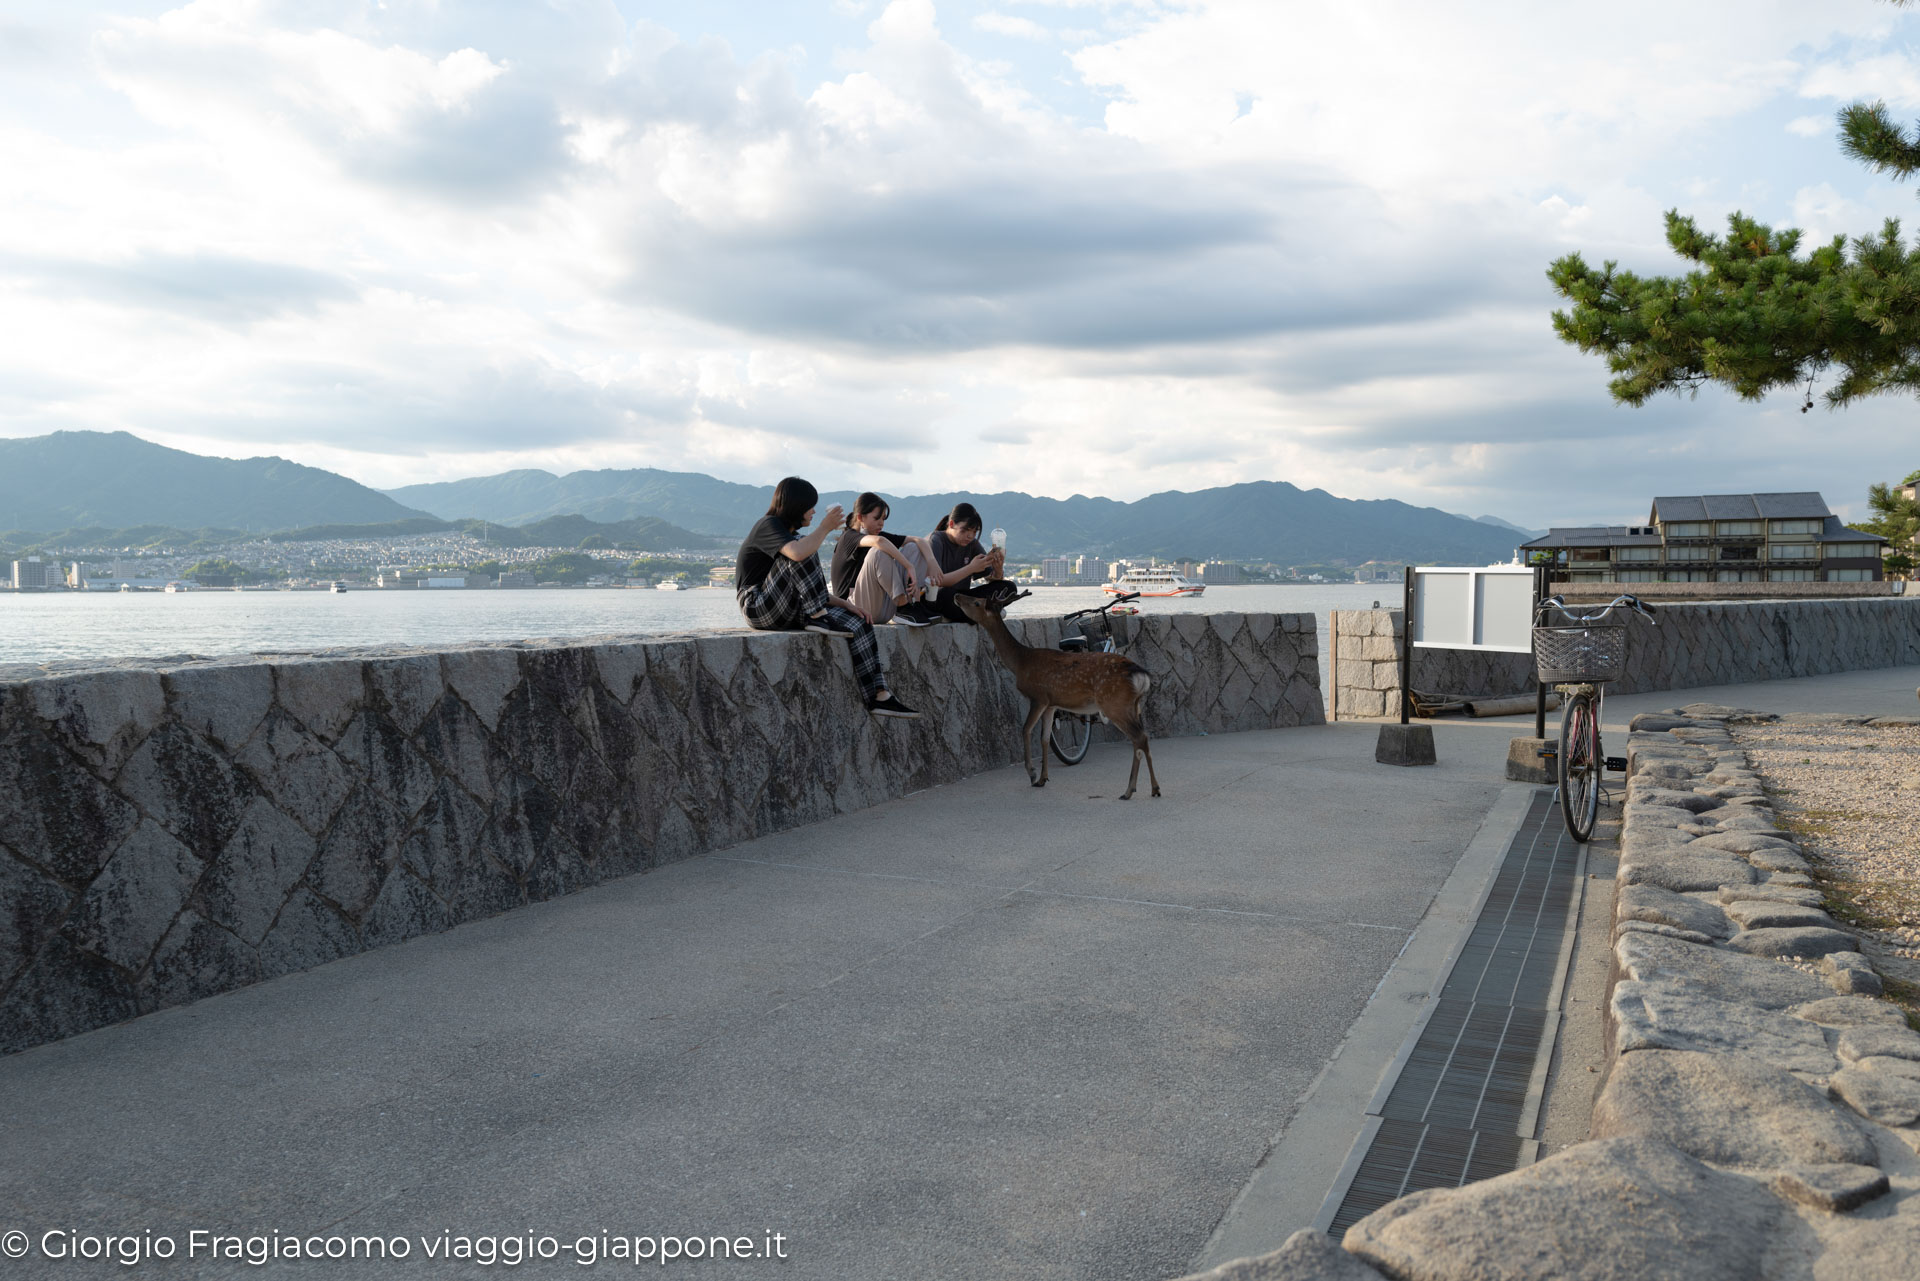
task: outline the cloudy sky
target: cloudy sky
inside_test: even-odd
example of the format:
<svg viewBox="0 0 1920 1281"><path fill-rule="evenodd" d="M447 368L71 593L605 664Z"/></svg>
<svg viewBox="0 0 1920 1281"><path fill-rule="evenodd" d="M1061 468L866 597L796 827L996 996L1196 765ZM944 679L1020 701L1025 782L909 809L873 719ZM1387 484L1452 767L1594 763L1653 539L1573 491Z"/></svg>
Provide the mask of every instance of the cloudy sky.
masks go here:
<svg viewBox="0 0 1920 1281"><path fill-rule="evenodd" d="M1717 229L1732 209L1826 237L1920 214L1914 195L1840 158L1831 121L1844 102L1877 97L1920 116L1920 19L1878 0L1618 0L1602 9L1511 0L1234 0L701 0L202 0L0 5L0 436L115 428L202 453L287 456L385 486L534 467L658 466L760 483L794 471L835 487L1139 495L1264 478L1536 524L1639 520L1651 494L1816 488L1856 515L1867 483L1920 467L1911 399L1801 415L1793 395L1753 406L1715 393L1635 411L1608 402L1604 366L1552 338L1546 264L1567 250L1665 272L1660 213L1676 205Z"/></svg>

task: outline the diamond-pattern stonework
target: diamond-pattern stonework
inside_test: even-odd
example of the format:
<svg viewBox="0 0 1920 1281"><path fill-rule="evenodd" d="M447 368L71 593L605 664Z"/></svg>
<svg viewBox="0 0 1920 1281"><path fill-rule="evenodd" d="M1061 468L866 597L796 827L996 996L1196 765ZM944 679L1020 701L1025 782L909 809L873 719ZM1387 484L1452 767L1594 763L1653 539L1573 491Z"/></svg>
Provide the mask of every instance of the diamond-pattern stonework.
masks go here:
<svg viewBox="0 0 1920 1281"><path fill-rule="evenodd" d="M114 665L0 684L0 1053L439 930L746 839L816 821L1019 760L1023 701L977 628L879 629L890 687L926 714L920 722L879 721L865 715L844 642L810 634L730 632L655 638L613 637L467 649ZM1120 621L1118 640L1153 676L1145 714L1153 737L1318 723L1323 714L1311 615L1148 615ZM1058 644L1057 620L1017 622L1034 645Z"/></svg>

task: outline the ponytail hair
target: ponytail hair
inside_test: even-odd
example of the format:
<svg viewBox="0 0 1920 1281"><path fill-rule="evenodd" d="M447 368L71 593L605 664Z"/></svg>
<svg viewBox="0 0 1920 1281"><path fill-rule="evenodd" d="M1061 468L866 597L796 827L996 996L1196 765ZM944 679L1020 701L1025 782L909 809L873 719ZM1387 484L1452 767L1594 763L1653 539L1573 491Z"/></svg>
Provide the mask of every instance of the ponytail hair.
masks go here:
<svg viewBox="0 0 1920 1281"><path fill-rule="evenodd" d="M967 526L978 530L983 527L983 521L978 511L971 503L963 501L955 505L948 516L942 518L936 528L936 532L946 532L955 526Z"/></svg>
<svg viewBox="0 0 1920 1281"><path fill-rule="evenodd" d="M791 529L799 530L807 512L815 508L818 502L818 492L815 486L801 478L791 476L781 480L776 487L767 514L777 517Z"/></svg>
<svg viewBox="0 0 1920 1281"><path fill-rule="evenodd" d="M845 520L845 527L851 531L857 519L877 510L883 520L890 516L890 506L877 494L870 491L859 494Z"/></svg>

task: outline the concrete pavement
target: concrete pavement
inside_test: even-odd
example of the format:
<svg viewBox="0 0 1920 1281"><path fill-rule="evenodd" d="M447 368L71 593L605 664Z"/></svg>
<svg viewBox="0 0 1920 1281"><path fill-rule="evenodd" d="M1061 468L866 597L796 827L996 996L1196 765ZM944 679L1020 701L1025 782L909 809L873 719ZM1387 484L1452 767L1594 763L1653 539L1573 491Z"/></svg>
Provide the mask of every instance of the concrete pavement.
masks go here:
<svg viewBox="0 0 1920 1281"><path fill-rule="evenodd" d="M1165 799L1118 803L1127 755L1104 747L1039 791L1010 769L0 1060L0 1229L143 1230L407 1234L786 1234L787 1261L728 1263L735 1274L804 1277L1166 1277L1180 1274L1203 1244L1422 919L1497 795L1503 745L1445 747L1436 770L1374 766L1370 724L1162 741L1157 747ZM9 1275L72 1274L30 1259Z"/></svg>
<svg viewBox="0 0 1920 1281"><path fill-rule="evenodd" d="M1171 1277L1187 1270L1280 1135L1303 1133L1296 1103L1318 1081L1309 1110L1372 1087L1425 989L1409 958L1449 950L1463 924L1445 905L1471 888L1461 860L1505 789L1501 765L1520 720L1436 724L1440 765L1420 770L1374 765L1372 723L1166 741L1156 746L1166 798L1119 803L1126 753L1102 747L1038 792L1010 769L0 1060L0 1230L153 1231L376 1234L439 1241L443 1235L784 1235L785 1260L727 1263L741 1277ZM1704 699L1781 710L1914 712L1918 668L1622 698L1609 702L1610 733L1634 712ZM1345 1151L1309 1152L1280 1176L1313 1184ZM26 1259L8 1275L86 1275L85 1267ZM176 1275L257 1275L242 1262L175 1271Z"/></svg>

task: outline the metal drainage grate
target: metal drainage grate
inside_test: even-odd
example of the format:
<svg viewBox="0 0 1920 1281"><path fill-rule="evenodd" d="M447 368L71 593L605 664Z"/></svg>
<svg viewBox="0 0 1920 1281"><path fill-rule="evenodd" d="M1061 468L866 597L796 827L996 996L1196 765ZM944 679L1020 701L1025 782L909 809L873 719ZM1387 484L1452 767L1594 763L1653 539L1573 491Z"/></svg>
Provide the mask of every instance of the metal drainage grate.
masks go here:
<svg viewBox="0 0 1920 1281"><path fill-rule="evenodd" d="M1584 861L1581 847L1568 838L1551 790L1536 793L1476 921L1385 1099L1374 1110L1373 1135L1328 1229L1336 1239L1360 1219L1396 1198L1425 1188L1452 1187L1517 1169L1532 1158L1544 1069L1558 1025L1559 986L1570 915Z"/></svg>

